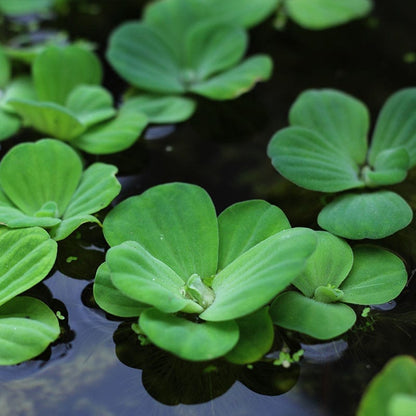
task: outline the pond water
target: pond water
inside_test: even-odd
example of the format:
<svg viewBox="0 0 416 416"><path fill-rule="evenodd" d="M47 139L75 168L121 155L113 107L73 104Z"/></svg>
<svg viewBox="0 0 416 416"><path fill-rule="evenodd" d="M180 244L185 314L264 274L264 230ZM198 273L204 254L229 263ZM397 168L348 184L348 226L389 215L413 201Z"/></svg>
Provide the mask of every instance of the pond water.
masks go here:
<svg viewBox="0 0 416 416"><path fill-rule="evenodd" d="M268 359L249 368L230 365L222 362L189 364L153 348L140 346L127 325L99 311L92 298L91 288L96 268L103 260L106 246L99 228L95 226L83 227L60 244L57 265L46 281L31 291L65 316L66 329L60 341L38 359L16 366L0 368L0 412L2 416L38 416L53 413L60 416L209 415L345 416L354 414L366 385L390 357L403 353L416 354L416 285L412 278L405 290L395 302L373 311L371 320L360 319L353 330L332 342L320 343L294 333L276 331L275 350ZM316 32L307 31L289 22L284 31L274 30L271 19L251 31L250 52L265 52L273 57L275 68L273 78L237 100L218 103L200 99L198 109L192 119L177 126L150 127L143 138L130 149L117 155L102 157L86 156L87 161L100 160L118 165L123 191L114 203L157 184L175 181L195 183L205 188L211 196L219 212L234 202L256 198L266 199L282 208L294 226L306 226L317 229L316 218L322 203L322 195L296 187L277 174L266 155L266 145L275 131L287 125L288 109L298 94L306 88L334 87L354 95L368 105L373 121L386 98L400 88L415 85L416 65L406 54L416 51L416 4L411 0L378 0L370 18L329 30ZM139 17L141 6L146 2L103 0L95 4L74 0L70 15L43 22L41 27L67 30L73 38L84 37L96 43L102 56L110 32L119 22ZM415 223L406 229L378 243L402 256L412 277L416 263ZM287 368L272 366L271 361L284 344L293 353L303 347L305 354L300 363ZM416 205L416 172L411 173L405 183L394 187L415 209ZM106 65L105 85L118 97L126 86ZM20 137L2 143L1 156L16 142L39 138L33 132L23 131Z"/></svg>

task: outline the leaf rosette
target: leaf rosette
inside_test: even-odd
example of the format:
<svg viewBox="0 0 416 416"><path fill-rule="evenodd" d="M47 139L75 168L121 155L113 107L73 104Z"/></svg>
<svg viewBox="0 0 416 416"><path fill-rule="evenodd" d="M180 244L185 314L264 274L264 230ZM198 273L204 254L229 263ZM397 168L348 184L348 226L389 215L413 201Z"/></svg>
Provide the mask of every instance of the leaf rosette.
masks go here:
<svg viewBox="0 0 416 416"><path fill-rule="evenodd" d="M289 114L290 126L279 131L272 137L268 147L268 154L276 170L292 182L307 189L324 192L339 192L357 189L360 192L349 192L338 196L321 211L318 218L319 225L326 230L343 237L354 239L370 238L375 239L386 237L407 226L411 221L413 214L409 205L396 193L386 190L377 190L376 188L395 184L404 180L408 170L416 165L416 88L407 88L397 92L388 99L381 111L369 146L367 139L369 124L369 111L362 102L344 93L334 90L309 90L302 93L291 107Z"/></svg>
<svg viewBox="0 0 416 416"><path fill-rule="evenodd" d="M57 250L57 244L50 237L46 231L38 227L16 230L12 230L0 226L0 365L10 365L19 363L37 356L52 342L59 336L60 331L58 321L53 311L40 300L25 296L17 296L40 282L50 271L55 261Z"/></svg>
<svg viewBox="0 0 416 416"><path fill-rule="evenodd" d="M114 166L102 163L94 163L84 171L80 157L71 147L62 142L51 139L44 139L34 143L23 143L13 147L3 158L0 163L0 222L10 228L17 228L39 226L47 229L52 237L56 240L61 240L65 238L83 223L90 222L100 223L93 214L104 208L119 194L121 186L115 176L118 169Z"/></svg>
<svg viewBox="0 0 416 416"><path fill-rule="evenodd" d="M124 23L114 30L110 38L107 57L111 65L119 75L132 85L142 90L159 94L173 94L196 93L212 99L223 100L235 98L252 88L255 83L269 78L272 70L272 60L267 56L261 55L254 56L242 61L248 44L248 38L243 26L251 26L268 14L273 7L275 0L264 0L257 2L255 7L247 1L242 2L241 13L235 18L234 11L240 9L240 3L234 9L235 2L188 0L171 0L151 3L146 9L142 21Z"/></svg>
<svg viewBox="0 0 416 416"><path fill-rule="evenodd" d="M366 305L386 303L400 294L407 281L407 273L403 262L394 254L380 247L369 245L358 245L352 249L345 241L325 231L317 231L317 246L315 251L309 259L303 272L292 283L299 291L289 290L277 296L270 308L270 314L275 324L284 328L304 333L318 339L326 340L340 335L350 329L356 321L356 315L353 309L346 304Z"/></svg>
<svg viewBox="0 0 416 416"><path fill-rule="evenodd" d="M207 360L223 356L236 363L244 363L258 360L270 349L273 339L273 329L266 305L301 272L307 259L316 247L316 237L312 230L301 228L292 228L283 212L265 201L255 200L238 203L229 207L217 217L212 201L206 192L198 186L181 183L173 183L153 187L140 195L129 198L118 205L108 214L104 222L104 235L110 246L105 263L98 269L94 286L94 296L99 306L111 314L123 317L139 317L137 332L145 335L157 346L188 360Z"/></svg>

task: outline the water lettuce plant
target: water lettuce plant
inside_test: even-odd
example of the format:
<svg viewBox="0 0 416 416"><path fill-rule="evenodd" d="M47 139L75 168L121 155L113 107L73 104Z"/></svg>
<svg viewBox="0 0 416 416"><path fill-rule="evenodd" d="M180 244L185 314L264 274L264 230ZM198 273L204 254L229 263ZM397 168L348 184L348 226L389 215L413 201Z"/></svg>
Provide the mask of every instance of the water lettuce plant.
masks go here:
<svg viewBox="0 0 416 416"><path fill-rule="evenodd" d="M114 30L110 37L107 55L109 62L119 75L136 88L149 92L161 94L173 94L196 93L212 99L221 100L232 99L249 90L258 81L267 79L271 76L272 62L268 56L262 55L254 56L242 61L248 45L248 35L242 26L228 21L230 17L230 9L226 2L212 1L224 10L224 19L214 18L219 13L209 2L197 0L165 0L153 3L146 8L142 21L124 23ZM263 9L265 3L267 9L270 1L260 2L259 11Z"/></svg>
<svg viewBox="0 0 416 416"><path fill-rule="evenodd" d="M26 296L18 296L38 283L45 277L51 269L55 261L57 250L57 244L50 237L46 231L38 227L15 230L10 230L3 226L0 229L0 365L10 365L19 363L37 356L52 342L58 337L60 332L58 320L53 311L45 304L38 299Z"/></svg>
<svg viewBox="0 0 416 416"><path fill-rule="evenodd" d="M84 171L80 157L71 147L62 142L51 139L44 139L34 143L24 143L14 146L3 158L0 163L0 222L10 228L16 228L37 226L46 228L55 240L60 240L66 237L83 223L90 222L100 223L98 219L92 214L106 207L115 197L119 192L121 187L115 176L118 169L114 166L102 163L94 163Z"/></svg>
<svg viewBox="0 0 416 416"><path fill-rule="evenodd" d="M357 412L357 416L411 416L416 414L416 363L414 357L402 355L395 357L388 362L381 371L373 379L370 383L361 401Z"/></svg>
<svg viewBox="0 0 416 416"><path fill-rule="evenodd" d="M112 95L100 85L102 77L102 70L100 62L94 53L78 45L60 46L52 45L45 48L35 56L32 66L32 78L33 86L36 95L32 99L15 97L9 98L7 102L23 119L26 126L30 126L43 133L68 142L72 145L90 153L99 154L112 153L123 150L133 144L140 135L147 123L147 119L144 114L130 111L123 108L116 110L113 105Z"/></svg>
<svg viewBox="0 0 416 416"><path fill-rule="evenodd" d="M394 93L386 102L379 115L370 144L367 140L369 125L369 111L362 102L344 93L329 89L304 91L296 100L289 112L290 126L279 131L272 137L268 147L268 153L274 167L285 177L296 184L310 190L326 192L336 192L358 190L358 192L348 192L335 197L319 214L318 223L324 229L340 236L353 239L371 238L376 239L385 237L405 227L410 223L413 213L406 201L394 192L387 190L377 190L378 187L396 184L404 180L409 169L416 165L416 88L407 88Z"/></svg>
<svg viewBox="0 0 416 416"><path fill-rule="evenodd" d="M105 237L110 246L104 263L98 269L94 285L94 296L99 306L107 312L122 317L140 317L133 328L141 337L145 336L150 342L184 359L196 361L208 360L223 356L233 362L244 363L259 360L270 348L273 341L273 329L266 305L301 272L307 259L316 247L316 237L312 229L292 228L283 212L279 208L260 200L245 201L230 206L217 218L214 206L208 194L199 186L182 183L170 183L151 188L140 195L129 198L118 205L106 216L103 227Z"/></svg>
<svg viewBox="0 0 416 416"><path fill-rule="evenodd" d="M278 0L279 8L277 20L279 26L289 18L294 21L305 29L318 30L325 29L342 24L346 23L352 20L361 18L367 15L373 7L372 0Z"/></svg>
<svg viewBox="0 0 416 416"><path fill-rule="evenodd" d="M44 14L50 12L54 6L65 2L68 0L24 0L14 1L4 0L0 0L0 13L11 16L20 16L33 14L35 13L40 14Z"/></svg>
<svg viewBox="0 0 416 416"><path fill-rule="evenodd" d="M282 327L300 332L321 340L333 338L345 332L353 326L356 320L356 315L354 311L348 304L365 305L386 303L396 297L403 289L407 281L407 273L403 262L394 254L380 247L369 245L358 245L352 249L345 241L325 231L316 231L318 244L315 251L308 260L304 272L291 283L300 291L290 290L282 293L275 299L270 308L270 314L275 324Z"/></svg>

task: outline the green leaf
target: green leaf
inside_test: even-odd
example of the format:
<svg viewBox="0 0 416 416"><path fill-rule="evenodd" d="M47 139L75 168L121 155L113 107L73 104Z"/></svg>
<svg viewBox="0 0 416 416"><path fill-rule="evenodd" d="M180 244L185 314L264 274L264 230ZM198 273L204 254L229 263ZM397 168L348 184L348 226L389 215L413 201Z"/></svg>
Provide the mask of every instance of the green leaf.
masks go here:
<svg viewBox="0 0 416 416"><path fill-rule="evenodd" d="M4 48L0 48L0 88L4 88L9 82L11 75L11 64L8 57L7 56L3 49Z"/></svg>
<svg viewBox="0 0 416 416"><path fill-rule="evenodd" d="M300 94L290 109L289 117L290 125L305 128L311 130L316 133L329 143L327 147L333 148L334 158L349 160L352 165L359 165L365 162L367 150L367 137L369 126L369 113L367 108L362 102L351 96L340 91L329 89L324 89L320 90L308 90Z"/></svg>
<svg viewBox="0 0 416 416"><path fill-rule="evenodd" d="M406 178L410 161L409 154L404 147L387 149L380 152L377 156L374 162L374 171L367 167L363 169L363 175L367 186L372 186L389 185L401 182Z"/></svg>
<svg viewBox="0 0 416 416"><path fill-rule="evenodd" d="M7 139L15 134L19 129L21 124L20 120L17 116L8 113L1 109L0 110L0 141Z"/></svg>
<svg viewBox="0 0 416 416"><path fill-rule="evenodd" d="M212 288L215 293L215 300L200 316L203 320L214 321L223 321L248 315L266 304L291 283L302 271L308 258L316 248L316 236L312 230L304 228L293 228L295 229L284 230L266 239L244 253L217 274L212 283Z"/></svg>
<svg viewBox="0 0 416 416"><path fill-rule="evenodd" d="M64 106L67 98L73 89L82 84L100 84L102 77L102 71L100 62L94 53L78 45L64 46L66 47L49 46L36 56L33 64L32 71L33 77L38 98L41 101L53 102Z"/></svg>
<svg viewBox="0 0 416 416"><path fill-rule="evenodd" d="M139 324L143 331L155 345L172 353L183 359L194 361L202 361L214 359L223 356L235 346L239 337L239 331L238 326L235 321L215 322L195 323L173 315L168 315L161 312L156 309L147 309L140 315Z"/></svg>
<svg viewBox="0 0 416 416"><path fill-rule="evenodd" d="M285 229L291 228L289 222L286 216L281 209L266 202L261 200L253 200L237 203L229 207L220 214L218 218L219 234L220 239L219 248L219 256L218 269L221 270L242 254L267 238Z"/></svg>
<svg viewBox="0 0 416 416"><path fill-rule="evenodd" d="M377 120L369 153L369 158L370 164L374 165L378 156L382 151L398 147L404 147L408 152L410 159L409 167L416 166L416 115L414 109L416 105L416 88L408 88L399 91L394 94L387 100L382 109Z"/></svg>
<svg viewBox="0 0 416 416"><path fill-rule="evenodd" d="M351 271L348 277L342 284L340 288L344 293L343 302L363 305L378 304L385 303L397 297L404 288L407 282L407 271L401 259L392 253L379 247L367 245L354 247L354 263Z"/></svg>
<svg viewBox="0 0 416 416"><path fill-rule="evenodd" d="M191 99L181 97L145 94L140 93L140 95L128 98L123 105L124 109L131 112L144 113L147 117L148 122L157 124L162 123L175 123L187 120L191 117L195 110L197 104Z"/></svg>
<svg viewBox="0 0 416 416"><path fill-rule="evenodd" d="M51 102L40 102L17 98L7 101L23 119L25 124L30 126L41 132L52 136L62 140L71 140L78 136L85 131L85 127L74 113L62 106Z"/></svg>
<svg viewBox="0 0 416 416"><path fill-rule="evenodd" d="M51 240L47 232L39 228L30 228L14 230L10 230L0 226L0 306L14 297L35 285L44 279L54 264L57 252L57 247L56 242Z"/></svg>
<svg viewBox="0 0 416 416"><path fill-rule="evenodd" d="M413 214L412 210L405 200L395 193L388 191L376 191L378 192L355 194L350 193L336 197L332 202L325 206L318 216L318 224L324 229L339 236L351 239L362 239L366 238L375 239L383 238L392 234L405 227L411 222Z"/></svg>
<svg viewBox="0 0 416 416"><path fill-rule="evenodd" d="M295 279L292 283L307 297L313 297L316 289L322 286L326 287L329 285L337 289L347 276L353 265L353 252L348 244L339 238L327 232L319 231L316 232L317 242L317 248L307 261L306 266L302 274Z"/></svg>
<svg viewBox="0 0 416 416"><path fill-rule="evenodd" d="M243 58L248 42L248 34L241 28L224 24L216 24L210 21L201 21L192 25L188 30L184 45L184 78L190 86L206 79L213 74L223 71L237 64Z"/></svg>
<svg viewBox="0 0 416 416"><path fill-rule="evenodd" d="M184 87L181 81L181 69L171 49L164 41L157 31L150 27L142 23L138 23L129 22L123 24L113 31L110 37L107 53L107 58L112 66L119 75L133 85L148 91L163 93L171 93L175 94L184 92Z"/></svg>
<svg viewBox="0 0 416 416"><path fill-rule="evenodd" d="M397 356L389 361L384 367L380 373L376 375L369 385L366 392L361 401L358 409L357 416L400 416L388 411L390 406L397 406L392 403L397 396L399 399L405 395L409 395L413 398L416 394L416 364L414 358L409 356Z"/></svg>
<svg viewBox="0 0 416 416"><path fill-rule="evenodd" d="M8 100L15 99L36 100L36 94L33 83L30 77L20 76L12 80L3 91L3 94L0 98L0 107L8 112L14 113L15 111L14 107L8 103Z"/></svg>
<svg viewBox="0 0 416 416"><path fill-rule="evenodd" d="M289 291L281 294L275 299L270 308L270 314L272 319L275 324L284 328L300 332L321 340L331 339L342 334L350 329L354 324L356 320L355 312L348 306L342 303L323 303L307 297L297 292Z"/></svg>
<svg viewBox="0 0 416 416"><path fill-rule="evenodd" d="M63 215L63 219L67 219L75 216L95 213L108 206L121 190L121 186L116 177L117 169L115 166L102 163L94 163L83 172L79 185L74 193L68 206Z"/></svg>
<svg viewBox="0 0 416 416"><path fill-rule="evenodd" d="M130 240L139 242L150 254L170 267L181 277L184 282L193 274L197 274L202 278L206 278L215 274L217 270L218 248L218 228L215 208L208 194L201 188L195 185L180 183L171 183L152 187L139 196L130 197L116 206L106 217L104 223L104 236L111 247Z"/></svg>
<svg viewBox="0 0 416 416"><path fill-rule="evenodd" d="M74 114L83 125L88 127L111 118L116 114L116 110L113 107L113 100L111 95L104 87L93 85L80 85L71 91L67 99L65 107Z"/></svg>
<svg viewBox="0 0 416 416"><path fill-rule="evenodd" d="M182 310L193 313L197 313L202 311L202 307L191 300L185 297L184 284L183 280L166 264L151 255L148 251L135 241L128 241L112 248L107 252L106 261L111 274L111 279L115 287L125 295L139 302L151 305L163 312L168 313L176 312Z"/></svg>
<svg viewBox="0 0 416 416"><path fill-rule="evenodd" d="M372 0L367 0L285 0L285 7L289 16L301 26L307 29L319 30L346 23L351 20L360 18L368 14L372 7Z"/></svg>
<svg viewBox="0 0 416 416"><path fill-rule="evenodd" d="M257 82L266 80L270 78L272 71L273 64L271 58L265 55L256 55L245 60L237 66L230 69L205 81L192 85L190 91L197 93L211 99L222 100L226 100L235 98L245 93L254 87Z"/></svg>
<svg viewBox="0 0 416 416"><path fill-rule="evenodd" d="M44 139L34 143L22 143L12 148L3 158L0 164L0 185L7 196L13 203L27 215L34 216L47 203L54 201L58 207L55 217L60 217L68 206L69 202L77 187L82 173L82 165L80 159L73 149L64 143L50 139Z"/></svg>
<svg viewBox="0 0 416 416"><path fill-rule="evenodd" d="M225 359L235 364L243 365L260 360L270 349L272 347L274 336L274 332L273 323L268 312L268 307L265 307L245 317L236 320L239 328L239 339L237 344L225 357Z"/></svg>
<svg viewBox="0 0 416 416"><path fill-rule="evenodd" d="M415 395L397 394L392 397L388 407L389 415L394 416L411 416L415 415L416 411L416 399Z"/></svg>
<svg viewBox="0 0 416 416"><path fill-rule="evenodd" d="M12 16L26 15L31 14L43 13L48 12L53 5L57 0L19 0L15 2L11 2L8 0L0 0L0 12Z"/></svg>
<svg viewBox="0 0 416 416"><path fill-rule="evenodd" d="M85 223L91 222L95 223L100 224L100 221L95 217L91 215L86 214L83 214L65 219L61 221L56 225L52 227L49 231L49 233L54 240L57 241L63 240L67 237L81 225Z"/></svg>
<svg viewBox="0 0 416 416"><path fill-rule="evenodd" d="M125 317L138 317L149 305L144 304L133 299L125 295L115 287L111 279L111 274L107 264L103 263L97 270L93 287L93 291L94 299L101 308L107 312L116 316Z"/></svg>
<svg viewBox="0 0 416 416"><path fill-rule="evenodd" d="M358 177L358 165L345 153L339 153L336 145L320 134L302 127L288 127L277 132L272 138L268 145L267 154L272 159L272 164L279 173L297 185L311 190L327 192L336 192L364 186L364 182Z"/></svg>
<svg viewBox="0 0 416 416"><path fill-rule="evenodd" d="M53 311L48 308L44 303L37 299L28 297L17 297L0 306L0 365L13 365L35 357L45 350L50 343L57 339L60 333L59 322Z"/></svg>
<svg viewBox="0 0 416 416"><path fill-rule="evenodd" d="M82 134L71 141L72 145L81 149L86 152L93 154L106 154L119 152L128 148L137 141L147 124L147 118L144 114L138 113L128 110L124 110L122 107L115 118L109 121L101 123L92 127Z"/></svg>

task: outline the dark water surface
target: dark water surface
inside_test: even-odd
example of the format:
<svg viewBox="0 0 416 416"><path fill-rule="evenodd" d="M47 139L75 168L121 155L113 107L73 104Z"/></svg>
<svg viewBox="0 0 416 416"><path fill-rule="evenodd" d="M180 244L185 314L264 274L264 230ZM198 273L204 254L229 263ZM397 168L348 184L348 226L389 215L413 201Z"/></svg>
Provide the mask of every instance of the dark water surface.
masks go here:
<svg viewBox="0 0 416 416"><path fill-rule="evenodd" d="M234 366L222 362L194 364L185 363L151 347L140 347L128 326L106 316L95 307L91 294L91 284L97 267L104 259L105 245L99 227L85 227L60 244L56 269L47 280L31 291L65 316L67 326L62 339L39 359L17 366L0 368L0 416L37 416L52 414L61 416L210 415L346 416L353 415L367 383L391 356L416 353L416 283L413 278L395 303L373 311L370 319L360 319L352 331L336 340L320 344L292 333L276 332L275 355L285 342L294 353L301 347L306 351L303 360L287 369L273 366L269 360L249 368ZM369 106L373 122L387 97L399 89L416 84L416 63L404 62L405 53L416 52L416 3L412 0L376 0L376 6L370 18L337 28L318 32L305 31L291 22L283 32L274 30L271 19L251 31L250 52L272 54L275 64L273 78L237 100L219 103L200 99L197 112L191 120L178 126L151 127L134 147L115 156L101 157L86 156L87 162L99 160L117 164L123 189L116 202L160 183L182 181L199 184L209 192L219 212L232 203L246 199L261 198L280 206L286 213L293 226L307 226L317 229L316 217L322 205L322 194L298 188L279 176L271 166L266 154L267 142L276 130L287 125L288 108L303 89L328 87L340 89L364 101ZM82 6L85 2L75 1L70 15L43 23L42 27L65 29L75 38L84 37L96 42L102 55L110 31L120 22L140 17L140 7L146 2L102 0L98 8ZM416 226L413 222L408 228L378 243L402 255L411 275L416 266ZM394 188L416 208L416 172L411 172L408 179ZM105 83L118 97L126 86L106 65ZM2 143L1 155L19 141L38 139L38 135L27 131L17 138Z"/></svg>

